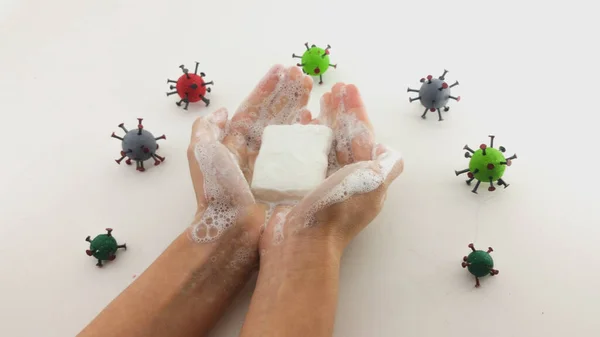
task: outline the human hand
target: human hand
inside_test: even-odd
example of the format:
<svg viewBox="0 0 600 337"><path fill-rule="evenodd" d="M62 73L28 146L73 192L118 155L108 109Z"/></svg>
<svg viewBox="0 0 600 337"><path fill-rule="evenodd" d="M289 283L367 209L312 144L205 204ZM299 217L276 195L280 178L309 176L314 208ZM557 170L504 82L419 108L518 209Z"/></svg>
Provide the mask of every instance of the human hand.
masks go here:
<svg viewBox="0 0 600 337"><path fill-rule="evenodd" d="M256 203L237 161L227 147L222 144L228 122L228 113L226 109L222 108L204 117L198 118L193 124L190 144L187 151L190 170L198 205L197 211L194 222L190 227L189 234L192 240L202 244L215 241L231 228L241 223L262 223L262 220L255 219L257 216L255 210Z"/></svg>
<svg viewBox="0 0 600 337"><path fill-rule="evenodd" d="M268 249L288 239L296 243L316 239L320 242L333 243L340 253L349 242L377 216L385 199L387 188L403 170L403 160L397 152L382 145L375 145L373 130L360 94L355 86L339 83L321 98L321 112L318 118L310 122L331 126L334 132L335 138L330 159L328 178L316 189L294 206L279 206L275 208L259 245L260 249Z"/></svg>
<svg viewBox="0 0 600 337"><path fill-rule="evenodd" d="M306 124L311 121L311 114L306 108L314 82L311 77L303 74L298 67L285 67L281 65L275 65L267 73L234 114L223 142L236 157L241 168L248 182L252 181L253 167L261 145L263 131L266 126L276 124L290 124L299 123Z"/></svg>
<svg viewBox="0 0 600 337"><path fill-rule="evenodd" d="M190 170L198 203L198 211L190 232L193 239L199 242L207 242L220 237L223 232L234 225L241 213L250 214L249 209L256 209L256 203L249 187L257 154L261 144L262 133L265 127L272 124L292 124L298 122L306 124L312 119L310 113L305 107L309 99L313 81L309 76L303 75L299 68L275 65L267 73L237 110L230 122L228 118L228 112L224 109L220 109L205 117L199 119L194 123L191 142L188 151Z"/></svg>

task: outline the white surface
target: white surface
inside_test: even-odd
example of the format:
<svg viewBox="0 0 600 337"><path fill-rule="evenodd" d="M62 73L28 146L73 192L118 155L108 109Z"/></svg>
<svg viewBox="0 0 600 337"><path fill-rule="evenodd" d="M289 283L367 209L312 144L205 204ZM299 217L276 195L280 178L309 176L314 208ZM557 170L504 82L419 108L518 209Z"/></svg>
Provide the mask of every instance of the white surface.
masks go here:
<svg viewBox="0 0 600 337"><path fill-rule="evenodd" d="M0 275L0 325L3 336L73 336L146 268L190 221L195 208L185 152L193 119L223 105L233 110L273 63L295 64L290 54L302 52L304 43L331 44L331 59L340 66L326 74L324 86L316 85L310 107L316 111L319 97L338 80L359 85L380 141L401 150L406 161L405 172L392 187L381 215L352 244L344 257L335 337L394 336L599 336L600 217L598 213L598 84L597 9L588 1L504 1L495 5L480 1L315 1L124 1L36 0L0 6L0 101L2 149L0 219L2 265ZM494 132L497 143L520 156L506 172L509 189L474 195L453 170L467 167L461 146L482 144ZM168 157L164 164L143 173L115 164L120 144L109 137L120 122L133 126L140 116L149 131L169 137L161 143L160 154ZM407 86L418 87L421 76L440 74L446 67L448 81L461 81L453 91L462 97L439 123L434 114L423 122L420 105L408 103ZM215 85L209 109L196 104L187 112L175 106L173 97L165 97L167 79L180 75L179 64L193 65L196 59ZM107 226L115 228L114 235L131 248L101 271L85 253L85 236L98 234ZM493 246L499 276L483 280L480 290L460 263L472 240L477 247ZM250 294L251 284L211 336L235 336L242 323Z"/></svg>
<svg viewBox="0 0 600 337"><path fill-rule="evenodd" d="M268 126L264 129L260 151L255 162L251 186L255 196L259 199L267 201L278 201L290 198L299 199L317 187L325 180L328 166L328 156L333 139L333 131L329 127L321 125L274 125Z"/></svg>

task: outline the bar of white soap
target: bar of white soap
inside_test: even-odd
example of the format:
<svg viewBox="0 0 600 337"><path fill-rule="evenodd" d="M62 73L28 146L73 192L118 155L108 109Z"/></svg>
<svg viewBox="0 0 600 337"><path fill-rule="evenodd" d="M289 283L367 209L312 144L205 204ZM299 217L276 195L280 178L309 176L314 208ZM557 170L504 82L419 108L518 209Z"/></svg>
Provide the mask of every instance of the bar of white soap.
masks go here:
<svg viewBox="0 0 600 337"><path fill-rule="evenodd" d="M329 127L321 125L307 125L296 124L292 125L270 125L265 128L262 137L261 147L255 162L251 187L256 199L272 202L291 199L295 200L300 199L314 189L326 179L329 152L333 141L333 132Z"/></svg>

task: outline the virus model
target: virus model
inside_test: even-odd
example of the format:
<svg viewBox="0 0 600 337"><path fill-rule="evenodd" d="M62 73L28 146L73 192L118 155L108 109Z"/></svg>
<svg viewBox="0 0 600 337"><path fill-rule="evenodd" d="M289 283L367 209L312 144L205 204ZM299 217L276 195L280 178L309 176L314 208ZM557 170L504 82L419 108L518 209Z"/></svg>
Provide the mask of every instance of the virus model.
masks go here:
<svg viewBox="0 0 600 337"><path fill-rule="evenodd" d="M300 56L293 54L292 57L301 59L301 63L298 63L297 66L302 67L304 73L313 76L319 76L320 80L319 84L323 83L322 75L327 71L330 66L336 69L337 65L331 63L330 65L329 50L332 47L328 45L325 49L317 47L314 44L309 47L308 41L305 45L307 50Z"/></svg>
<svg viewBox="0 0 600 337"><path fill-rule="evenodd" d="M409 102L420 100L421 104L425 107L425 110L421 117L425 120L427 112L438 112L439 121L443 120L440 109L443 108L445 112L449 110L447 104L450 98L460 102L460 96L457 97L451 96L451 88L459 84L458 80L453 85L448 85L445 81L445 76L448 71L444 69L444 73L436 79L431 75L429 75L419 81L424 84L422 84L419 90L408 88L406 92L415 92L419 94L419 96L415 98L409 98Z"/></svg>
<svg viewBox="0 0 600 337"><path fill-rule="evenodd" d="M107 234L101 234L97 236L92 240L91 240L89 235L86 239L87 242L90 242L90 248L86 252L87 256L92 256L98 260L96 265L101 268L103 265L102 261L113 261L116 257L116 253L118 249L127 249L126 244L118 245L117 242L111 233L114 229L106 228Z"/></svg>
<svg viewBox="0 0 600 337"><path fill-rule="evenodd" d="M491 139L490 146L481 144L478 150L474 151L466 144L463 149L469 151L465 153L465 157L470 159L469 164L469 168L459 171L455 171L456 176L466 173L469 178L466 182L469 186L474 179L478 180L472 192L476 193L481 182L489 182L488 191L492 192L496 190L494 182L505 187L509 186L502 178L505 171L506 167L511 165L513 159L517 158L516 154L505 159L504 152L507 150L502 146L497 149L493 148L493 144L495 136L489 135Z"/></svg>
<svg viewBox="0 0 600 337"><path fill-rule="evenodd" d="M190 74L188 69L181 65L180 66L184 74L180 76L177 81L167 79L167 83L173 83L176 85L171 85L169 89L175 89L175 91L169 92L168 91L167 96L178 94L181 100L175 103L179 106L183 103L185 104L184 109L187 110L190 103L199 102L201 99L207 107L211 101L205 97L207 92L211 93L211 88L207 85L214 85L213 81L207 82L204 81L205 73L202 72L198 75L199 62L196 62L194 73Z"/></svg>
<svg viewBox="0 0 600 337"><path fill-rule="evenodd" d="M145 171L143 162L153 157L156 166L158 165L166 159L156 154L156 151L159 147L157 140L162 139L166 139L165 135L156 138L148 131L144 130L142 123L143 118L138 118L138 128L133 130L127 130L122 122L118 126L126 132L125 137L120 137L112 133L111 137L116 138L122 141L122 145L121 158L115 160L119 165L127 156L126 164L131 166L131 160L135 161L137 170L141 172Z"/></svg>
<svg viewBox="0 0 600 337"><path fill-rule="evenodd" d="M493 270L494 264L493 260L490 254L494 250L490 246L487 251L480 250L476 250L471 242L468 246L472 251L469 255L463 257L462 267L467 268L470 273L475 276L476 282L476 287L480 286L479 278L489 275L493 276L498 274L500 272L494 268Z"/></svg>

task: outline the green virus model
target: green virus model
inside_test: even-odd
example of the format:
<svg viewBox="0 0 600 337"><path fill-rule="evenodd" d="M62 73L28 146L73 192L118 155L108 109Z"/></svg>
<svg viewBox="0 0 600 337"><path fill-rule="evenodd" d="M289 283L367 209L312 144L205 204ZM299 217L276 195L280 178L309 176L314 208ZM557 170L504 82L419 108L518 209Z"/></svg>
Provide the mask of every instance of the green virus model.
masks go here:
<svg viewBox="0 0 600 337"><path fill-rule="evenodd" d="M86 239L86 241L90 242L90 248L86 252L87 256L92 256L98 260L97 267L103 267L102 261L113 261L116 257L116 253L119 248L127 249L126 244L118 245L117 242L111 233L113 229L107 228L107 234L101 234L97 236L92 240L91 240L89 235Z"/></svg>
<svg viewBox="0 0 600 337"><path fill-rule="evenodd" d="M500 272L494 268L493 270L494 264L493 260L490 254L494 250L490 246L487 251L477 250L474 247L472 243L467 246L473 251L467 256L463 257L462 267L467 268L470 273L475 276L476 282L476 287L480 286L479 278L489 275L493 276L498 274Z"/></svg>
<svg viewBox="0 0 600 337"><path fill-rule="evenodd" d="M503 153L507 150L502 146L497 149L493 148L494 136L490 134L491 142L489 148L486 144L481 144L478 150L474 151L466 144L463 149L469 151L465 153L465 157L470 159L469 168L459 171L455 171L456 176L467 173L469 179L465 181L469 186L474 179L478 180L472 192L476 194L481 182L489 182L488 192L495 191L494 182L505 187L510 186L502 179L506 166L511 166L512 160L518 158L516 154L506 159Z"/></svg>
<svg viewBox="0 0 600 337"><path fill-rule="evenodd" d="M304 44L307 49L302 56L292 55L293 58L300 58L302 63L298 63L297 66L302 67L304 73L313 76L319 76L320 80L319 84L323 83L322 75L331 67L335 68L338 66L334 64L330 64L329 49L332 47L328 45L325 49L320 48L315 45L309 46L308 42Z"/></svg>

